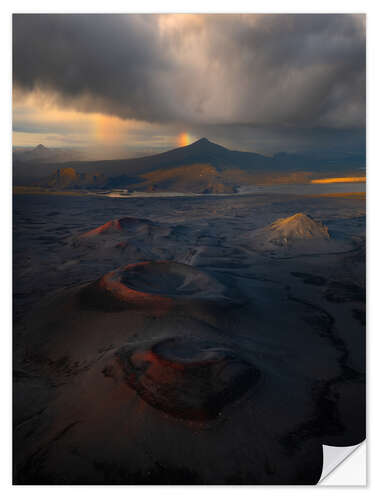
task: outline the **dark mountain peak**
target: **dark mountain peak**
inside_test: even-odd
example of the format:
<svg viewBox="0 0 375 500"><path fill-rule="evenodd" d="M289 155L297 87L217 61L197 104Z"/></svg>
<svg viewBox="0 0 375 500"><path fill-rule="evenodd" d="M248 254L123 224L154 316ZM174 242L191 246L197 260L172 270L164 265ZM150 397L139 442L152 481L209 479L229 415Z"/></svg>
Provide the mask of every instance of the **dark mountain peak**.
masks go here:
<svg viewBox="0 0 375 500"><path fill-rule="evenodd" d="M204 152L213 152L224 151L227 149L226 148L210 141L206 138L204 137L186 147L192 150L198 150Z"/></svg>
<svg viewBox="0 0 375 500"><path fill-rule="evenodd" d="M33 150L33 151L38 152L48 151L48 147L47 149L43 144L40 144L36 146Z"/></svg>
<svg viewBox="0 0 375 500"><path fill-rule="evenodd" d="M207 145L216 146L220 146L208 140L207 138L203 137L196 141L191 144L190 146L209 146Z"/></svg>

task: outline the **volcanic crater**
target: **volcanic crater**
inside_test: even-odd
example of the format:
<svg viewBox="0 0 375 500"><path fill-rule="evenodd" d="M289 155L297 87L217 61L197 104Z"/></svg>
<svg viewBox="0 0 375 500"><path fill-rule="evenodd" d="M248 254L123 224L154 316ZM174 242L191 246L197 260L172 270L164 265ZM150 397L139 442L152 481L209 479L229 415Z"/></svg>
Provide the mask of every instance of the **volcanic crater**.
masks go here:
<svg viewBox="0 0 375 500"><path fill-rule="evenodd" d="M150 308L155 307L168 310L172 305L182 305L193 301L223 301L227 300L225 295L226 287L208 274L189 265L171 261L147 261L121 267L104 275L101 279L85 288L81 295L84 303L100 308L125 309L129 307Z"/></svg>
<svg viewBox="0 0 375 500"><path fill-rule="evenodd" d="M210 420L218 417L223 409L229 404L235 401L256 386L260 376L260 372L257 367L242 358L235 350L210 341L198 340L191 338L169 338L156 343L148 347L141 345L137 348L124 347L117 352L117 359L122 369L126 382L151 406L175 417L190 420Z"/></svg>

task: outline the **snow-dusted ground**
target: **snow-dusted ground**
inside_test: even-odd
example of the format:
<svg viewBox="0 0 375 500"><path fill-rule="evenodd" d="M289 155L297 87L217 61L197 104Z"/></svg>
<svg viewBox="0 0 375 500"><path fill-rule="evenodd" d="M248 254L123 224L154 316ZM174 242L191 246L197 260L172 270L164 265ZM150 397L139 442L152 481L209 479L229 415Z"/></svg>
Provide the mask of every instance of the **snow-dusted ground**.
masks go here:
<svg viewBox="0 0 375 500"><path fill-rule="evenodd" d="M310 197L282 194L254 194L238 196L120 198L17 195L14 204L15 408L15 480L21 483L192 483L309 484L318 481L322 466L322 445L353 445L364 438L365 200L353 198ZM164 261L161 265L136 264L146 261Z"/></svg>

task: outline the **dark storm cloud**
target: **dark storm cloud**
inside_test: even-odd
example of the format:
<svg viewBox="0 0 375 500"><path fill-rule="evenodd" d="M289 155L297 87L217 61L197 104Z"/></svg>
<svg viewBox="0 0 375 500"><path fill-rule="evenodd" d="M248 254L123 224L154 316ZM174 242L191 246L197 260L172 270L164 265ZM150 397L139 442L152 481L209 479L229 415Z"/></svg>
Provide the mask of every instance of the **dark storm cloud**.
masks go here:
<svg viewBox="0 0 375 500"><path fill-rule="evenodd" d="M55 94L60 103L84 111L94 111L153 122L207 125L242 125L288 129L298 127L309 129L320 127L351 129L365 127L365 16L339 15L213 15L201 16L99 15L14 15L14 81L16 89L31 91L37 88Z"/></svg>
<svg viewBox="0 0 375 500"><path fill-rule="evenodd" d="M366 146L366 138L363 128L342 128L338 129L323 127L310 128L273 126L265 127L254 127L246 125L210 125L194 127L195 137L207 136L214 142L222 145L230 149L256 152L261 154L272 155L279 152L296 152L313 151L358 152L363 153Z"/></svg>
<svg viewBox="0 0 375 500"><path fill-rule="evenodd" d="M224 59L227 72L232 76L230 83L235 99L235 115L242 123L297 126L360 126L364 124L365 95L365 42L363 18L344 15L294 15L288 16L268 15L259 17L255 23L248 25L246 18L241 22L231 19L232 27L223 18L219 19L220 26L211 27L211 32L216 33L215 42L211 47L211 56Z"/></svg>
<svg viewBox="0 0 375 500"><path fill-rule="evenodd" d="M165 70L169 63L157 46L157 28L151 17L143 16L83 15L15 15L13 21L13 74L16 87L27 91L37 88L46 91L56 92L61 100L79 110L104 112L126 117L147 118L154 121L168 109L156 97L157 83L153 76Z"/></svg>

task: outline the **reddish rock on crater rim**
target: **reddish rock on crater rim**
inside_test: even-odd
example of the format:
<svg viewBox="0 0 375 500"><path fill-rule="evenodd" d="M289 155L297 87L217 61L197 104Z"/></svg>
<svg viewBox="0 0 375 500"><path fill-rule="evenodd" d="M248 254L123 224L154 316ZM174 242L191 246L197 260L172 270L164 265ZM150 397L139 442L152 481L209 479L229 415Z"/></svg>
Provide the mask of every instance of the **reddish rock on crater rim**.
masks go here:
<svg viewBox="0 0 375 500"><path fill-rule="evenodd" d="M123 217L123 218L111 220L102 225L87 232L81 235L81 238L89 238L110 233L123 232L127 230L133 231L138 228L145 227L150 227L154 225L152 221L145 219L129 217Z"/></svg>
<svg viewBox="0 0 375 500"><path fill-rule="evenodd" d="M148 348L142 347L130 349L126 347L117 352L117 359L123 371L126 381L138 394L144 400L153 407L178 418L192 420L208 420L216 418L220 415L222 409L242 396L256 385L260 376L260 371L249 362L242 359L240 355L231 349L206 341L197 341L191 338L173 338L159 342Z"/></svg>
<svg viewBox="0 0 375 500"><path fill-rule="evenodd" d="M129 265L119 268L104 275L100 280L86 288L83 293L83 297L87 303L99 308L125 308L129 306L145 308L155 308L161 312L167 310L175 304L181 304L192 301L223 299L225 287L211 276L189 265L168 261L158 261L156 262L143 262Z"/></svg>

